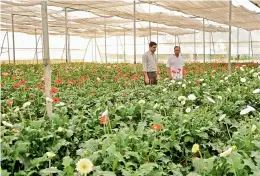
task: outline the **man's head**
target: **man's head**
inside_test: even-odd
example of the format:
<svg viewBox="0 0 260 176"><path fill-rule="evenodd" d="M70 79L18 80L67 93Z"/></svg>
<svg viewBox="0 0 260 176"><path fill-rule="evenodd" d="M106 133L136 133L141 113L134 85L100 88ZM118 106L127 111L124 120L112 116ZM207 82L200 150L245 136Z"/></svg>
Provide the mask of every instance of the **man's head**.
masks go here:
<svg viewBox="0 0 260 176"><path fill-rule="evenodd" d="M153 42L150 42L149 45L149 50L154 53L155 52L157 47L157 43Z"/></svg>
<svg viewBox="0 0 260 176"><path fill-rule="evenodd" d="M180 52L180 47L179 46L175 46L174 48L174 52L176 56L179 56Z"/></svg>

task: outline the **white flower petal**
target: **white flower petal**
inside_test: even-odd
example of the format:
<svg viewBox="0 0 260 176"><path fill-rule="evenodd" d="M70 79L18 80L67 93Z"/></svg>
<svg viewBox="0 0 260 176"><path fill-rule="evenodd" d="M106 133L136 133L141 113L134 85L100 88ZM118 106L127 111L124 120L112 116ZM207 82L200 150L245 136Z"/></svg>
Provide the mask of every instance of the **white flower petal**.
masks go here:
<svg viewBox="0 0 260 176"><path fill-rule="evenodd" d="M214 101L211 97L207 97L208 101L210 101L212 103L216 103L215 100Z"/></svg>
<svg viewBox="0 0 260 176"><path fill-rule="evenodd" d="M245 109L241 110L240 115L244 115L247 114L252 111L256 111L255 110L253 107L249 106L248 105Z"/></svg>
<svg viewBox="0 0 260 176"><path fill-rule="evenodd" d="M256 89L252 92L255 94L260 93L260 89Z"/></svg>
<svg viewBox="0 0 260 176"><path fill-rule="evenodd" d="M220 155L218 156L225 157L231 154L232 150L232 147L227 150L220 154L218 154Z"/></svg>
<svg viewBox="0 0 260 176"><path fill-rule="evenodd" d="M194 94L190 94L189 96L188 94L188 99L192 101L196 100L196 96Z"/></svg>
<svg viewBox="0 0 260 176"><path fill-rule="evenodd" d="M3 125L7 127L12 127L14 126L10 123L5 121L2 121Z"/></svg>

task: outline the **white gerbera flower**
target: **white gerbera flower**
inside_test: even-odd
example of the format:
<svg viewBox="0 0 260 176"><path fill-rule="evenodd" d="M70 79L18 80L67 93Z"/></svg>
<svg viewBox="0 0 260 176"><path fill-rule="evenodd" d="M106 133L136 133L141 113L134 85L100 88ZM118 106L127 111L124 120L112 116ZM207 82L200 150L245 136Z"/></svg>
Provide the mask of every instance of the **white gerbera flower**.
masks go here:
<svg viewBox="0 0 260 176"><path fill-rule="evenodd" d="M253 94L255 94L260 93L260 89L255 89L253 92Z"/></svg>
<svg viewBox="0 0 260 176"><path fill-rule="evenodd" d="M164 87L163 92L166 92L168 90L165 88Z"/></svg>
<svg viewBox="0 0 260 176"><path fill-rule="evenodd" d="M252 111L256 111L254 110L256 109L248 105L247 108L246 108L242 110L241 109L240 115L244 115L247 114Z"/></svg>
<svg viewBox="0 0 260 176"><path fill-rule="evenodd" d="M182 87L185 88L186 88L186 84L182 84Z"/></svg>
<svg viewBox="0 0 260 176"><path fill-rule="evenodd" d="M23 104L23 108L25 108L31 105L31 102L27 102Z"/></svg>
<svg viewBox="0 0 260 176"><path fill-rule="evenodd" d="M221 80L218 82L222 83L225 81Z"/></svg>
<svg viewBox="0 0 260 176"><path fill-rule="evenodd" d="M246 82L246 78L242 78L239 80L243 83Z"/></svg>
<svg viewBox="0 0 260 176"><path fill-rule="evenodd" d="M183 82L178 82L179 85L183 84L181 83Z"/></svg>
<svg viewBox="0 0 260 176"><path fill-rule="evenodd" d="M46 155L49 159L51 159L56 156L56 154L52 152L47 152Z"/></svg>
<svg viewBox="0 0 260 176"><path fill-rule="evenodd" d="M225 151L224 152L219 154L220 157L225 157L231 154L232 150L232 147L231 147Z"/></svg>
<svg viewBox="0 0 260 176"><path fill-rule="evenodd" d="M243 71L244 71L243 67L240 67L240 70Z"/></svg>
<svg viewBox="0 0 260 176"><path fill-rule="evenodd" d="M186 101L187 98L184 96L179 96L178 99L178 101Z"/></svg>
<svg viewBox="0 0 260 176"><path fill-rule="evenodd" d="M175 82L175 80L173 80L169 81L174 84Z"/></svg>
<svg viewBox="0 0 260 176"><path fill-rule="evenodd" d="M141 105L144 105L145 104L145 100L140 100L137 102Z"/></svg>
<svg viewBox="0 0 260 176"><path fill-rule="evenodd" d="M188 99L192 101L196 100L196 96L194 94L190 94L189 96L188 94Z"/></svg>
<svg viewBox="0 0 260 176"><path fill-rule="evenodd" d="M203 83L202 86L206 86L206 83Z"/></svg>
<svg viewBox="0 0 260 176"><path fill-rule="evenodd" d="M205 79L200 79L200 82L203 82L204 80Z"/></svg>
<svg viewBox="0 0 260 176"><path fill-rule="evenodd" d="M187 108L185 111L186 113L190 113L191 112L191 108Z"/></svg>
<svg viewBox="0 0 260 176"><path fill-rule="evenodd" d="M186 101L184 100L180 102L182 103L180 104L185 105Z"/></svg>
<svg viewBox="0 0 260 176"><path fill-rule="evenodd" d="M89 159L83 158L85 159L81 159L77 162L76 166L76 170L81 174L86 174L90 173L93 169L93 164Z"/></svg>
<svg viewBox="0 0 260 176"><path fill-rule="evenodd" d="M49 102L53 102L53 99L49 97L46 97L46 101Z"/></svg>
<svg viewBox="0 0 260 176"><path fill-rule="evenodd" d="M211 97L207 97L208 101L210 101L212 103L216 103L215 100L214 101Z"/></svg>
<svg viewBox="0 0 260 176"><path fill-rule="evenodd" d="M99 81L100 81L100 78L98 76L96 80Z"/></svg>
<svg viewBox="0 0 260 176"><path fill-rule="evenodd" d="M228 80L229 77L228 76L223 79Z"/></svg>
<svg viewBox="0 0 260 176"><path fill-rule="evenodd" d="M5 121L2 121L3 125L7 127L12 127L14 126L10 123Z"/></svg>

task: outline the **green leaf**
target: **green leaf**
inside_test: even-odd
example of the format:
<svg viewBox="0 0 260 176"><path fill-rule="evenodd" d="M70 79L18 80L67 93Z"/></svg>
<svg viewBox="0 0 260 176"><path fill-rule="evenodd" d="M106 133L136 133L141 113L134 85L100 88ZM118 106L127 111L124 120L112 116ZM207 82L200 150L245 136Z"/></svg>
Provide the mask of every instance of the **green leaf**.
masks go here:
<svg viewBox="0 0 260 176"><path fill-rule="evenodd" d="M69 139L71 137L71 135L72 137L74 132L71 130L66 130L66 134Z"/></svg>
<svg viewBox="0 0 260 176"><path fill-rule="evenodd" d="M61 176L63 175L63 172L59 170L55 167L49 167L51 168L47 168L40 171L40 175L43 176L47 176L51 174L57 174Z"/></svg>
<svg viewBox="0 0 260 176"><path fill-rule="evenodd" d="M252 171L255 171L260 168L256 167L254 163L251 158L249 158L247 159L242 160L244 161L244 165L249 166Z"/></svg>
<svg viewBox="0 0 260 176"><path fill-rule="evenodd" d="M9 176L11 174L6 170L2 170L1 168L0 175L3 176Z"/></svg>
<svg viewBox="0 0 260 176"><path fill-rule="evenodd" d="M192 163L194 167L197 172L202 173L206 165L205 164L204 160L200 158L193 158L192 161Z"/></svg>
<svg viewBox="0 0 260 176"><path fill-rule="evenodd" d="M184 141L185 143L189 142L193 143L194 142L194 138L190 136L185 136Z"/></svg>
<svg viewBox="0 0 260 176"><path fill-rule="evenodd" d="M136 174L141 176L146 175L147 175L155 168L153 167L157 167L157 164L153 163L144 163L146 164L142 164L136 172Z"/></svg>
<svg viewBox="0 0 260 176"><path fill-rule="evenodd" d="M67 156L63 158L62 166L63 165L65 167L70 166L73 161L72 157L71 159L70 156Z"/></svg>

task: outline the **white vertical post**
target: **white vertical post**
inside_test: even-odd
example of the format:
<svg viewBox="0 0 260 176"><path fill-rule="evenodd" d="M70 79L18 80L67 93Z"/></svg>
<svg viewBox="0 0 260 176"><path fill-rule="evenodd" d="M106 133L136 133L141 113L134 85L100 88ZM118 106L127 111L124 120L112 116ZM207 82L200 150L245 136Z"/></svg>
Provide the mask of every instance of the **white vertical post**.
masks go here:
<svg viewBox="0 0 260 176"><path fill-rule="evenodd" d="M8 53L9 65L11 61L10 60L10 54L9 41L9 35L8 34L9 32L7 30L7 41L8 49Z"/></svg>
<svg viewBox="0 0 260 176"><path fill-rule="evenodd" d="M159 43L158 32L159 34L158 27L158 22L157 24L157 61L159 59L158 56L158 51Z"/></svg>
<svg viewBox="0 0 260 176"><path fill-rule="evenodd" d="M92 39L89 39L85 52L84 51L83 62L84 62L85 57L89 46L90 42Z"/></svg>
<svg viewBox="0 0 260 176"><path fill-rule="evenodd" d="M67 23L68 25L67 16L67 8L65 8L65 49L66 63L66 67L68 67L68 32Z"/></svg>
<svg viewBox="0 0 260 176"><path fill-rule="evenodd" d="M210 56L210 63L211 61L211 32L209 32L209 39L210 49L210 53L209 58Z"/></svg>
<svg viewBox="0 0 260 176"><path fill-rule="evenodd" d="M206 62L205 49L205 20L203 17L203 62L205 63Z"/></svg>
<svg viewBox="0 0 260 176"><path fill-rule="evenodd" d="M196 30L194 28L194 60L196 61L197 60L196 49Z"/></svg>
<svg viewBox="0 0 260 176"><path fill-rule="evenodd" d="M124 61L126 64L126 56L125 43L125 28L124 30Z"/></svg>
<svg viewBox="0 0 260 176"><path fill-rule="evenodd" d="M134 6L133 4L134 8L133 6L134 10L134 64L136 64L136 0L134 0Z"/></svg>
<svg viewBox="0 0 260 176"><path fill-rule="evenodd" d="M107 42L106 29L106 23L104 26L105 30L104 28L105 34L105 61L107 64Z"/></svg>
<svg viewBox="0 0 260 176"><path fill-rule="evenodd" d="M5 38L6 38L7 32L6 32L4 36L4 37L1 47L1 51L0 55L1 55L3 50Z"/></svg>
<svg viewBox="0 0 260 176"><path fill-rule="evenodd" d="M237 61L239 57L239 27L237 27Z"/></svg>
<svg viewBox="0 0 260 176"><path fill-rule="evenodd" d="M41 1L41 7L42 21L42 25L44 49L44 53L43 60L44 68L45 86L45 96L51 98L51 91L50 93L51 87L51 69L50 64L49 47L49 43L48 24L48 20L47 5L47 1ZM46 100L46 108L48 117L50 117L52 114L52 102Z"/></svg>
<svg viewBox="0 0 260 176"><path fill-rule="evenodd" d="M229 53L228 62L228 66L229 74L231 74L231 27L232 13L232 1L229 1Z"/></svg>
<svg viewBox="0 0 260 176"><path fill-rule="evenodd" d="M253 48L252 35L250 30L250 36L251 48L252 58L253 60Z"/></svg>
<svg viewBox="0 0 260 176"><path fill-rule="evenodd" d="M92 40L92 62L94 62L94 40Z"/></svg>
<svg viewBox="0 0 260 176"><path fill-rule="evenodd" d="M70 34L68 32L68 61L71 62L71 56L70 43Z"/></svg>
<svg viewBox="0 0 260 176"><path fill-rule="evenodd" d="M249 30L249 42L248 40L249 44L249 48L248 46L249 50L249 54L248 52L249 60L251 55L250 53L251 47L250 49L250 44L251 32Z"/></svg>
<svg viewBox="0 0 260 176"><path fill-rule="evenodd" d="M96 32L95 34L95 62L97 62L97 53L96 48L97 50L96 46L97 44L96 37Z"/></svg>
<svg viewBox="0 0 260 176"><path fill-rule="evenodd" d="M37 29L35 29L35 38L36 46L35 55L37 63L38 65L38 54L37 41Z"/></svg>
<svg viewBox="0 0 260 176"><path fill-rule="evenodd" d="M175 47L176 45L177 41L176 43L177 38L175 34Z"/></svg>
<svg viewBox="0 0 260 176"><path fill-rule="evenodd" d="M151 22L149 20L149 42L151 42ZM149 1L149 16L150 14L150 0Z"/></svg>
<svg viewBox="0 0 260 176"><path fill-rule="evenodd" d="M117 48L116 46L117 52L117 63L119 63L118 48L118 37L116 35L116 42Z"/></svg>
<svg viewBox="0 0 260 176"><path fill-rule="evenodd" d="M15 44L14 31L14 24L13 17L14 19L14 14L11 15L12 21L12 33L13 47L13 61L15 65Z"/></svg>

